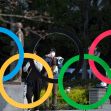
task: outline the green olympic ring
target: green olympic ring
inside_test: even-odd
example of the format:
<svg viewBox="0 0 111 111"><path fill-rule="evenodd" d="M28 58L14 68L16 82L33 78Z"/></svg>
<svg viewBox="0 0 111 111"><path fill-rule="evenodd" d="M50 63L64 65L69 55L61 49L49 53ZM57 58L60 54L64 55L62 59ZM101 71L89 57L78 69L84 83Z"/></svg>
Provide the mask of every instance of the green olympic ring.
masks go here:
<svg viewBox="0 0 111 111"><path fill-rule="evenodd" d="M97 108L106 102L111 94L111 85L108 85L108 87L107 91L103 97L98 101L95 103L88 105L82 105L77 103L67 96L67 94L64 89L63 84L63 77L65 72L70 65L79 60L79 56L78 55L74 57L73 57L66 62L62 68L60 72L59 78L58 81L59 87L59 91L63 99L71 106L81 110L87 110ZM111 78L111 72L110 68L105 61L98 57L93 55L85 54L84 55L84 59L90 59L95 61L101 65L105 70L107 73L109 78Z"/></svg>

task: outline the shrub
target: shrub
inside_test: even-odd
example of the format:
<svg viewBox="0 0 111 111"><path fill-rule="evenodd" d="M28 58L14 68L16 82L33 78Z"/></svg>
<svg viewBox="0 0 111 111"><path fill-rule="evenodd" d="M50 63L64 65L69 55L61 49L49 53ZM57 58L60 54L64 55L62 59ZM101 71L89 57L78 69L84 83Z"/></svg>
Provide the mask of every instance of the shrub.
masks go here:
<svg viewBox="0 0 111 111"><path fill-rule="evenodd" d="M77 88L73 88L69 94L68 92L68 95L71 99L80 104L88 104L88 90L84 88L80 87L75 87Z"/></svg>

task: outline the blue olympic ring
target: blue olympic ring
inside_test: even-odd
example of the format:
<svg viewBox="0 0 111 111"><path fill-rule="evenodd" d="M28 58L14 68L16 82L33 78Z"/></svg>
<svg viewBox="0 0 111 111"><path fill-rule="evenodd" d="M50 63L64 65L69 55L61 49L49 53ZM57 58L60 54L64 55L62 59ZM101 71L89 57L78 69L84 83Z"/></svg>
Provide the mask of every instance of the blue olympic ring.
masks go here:
<svg viewBox="0 0 111 111"><path fill-rule="evenodd" d="M23 47L17 35L16 35L11 31L5 28L1 27L0 28L0 33L3 33L9 36L14 40L17 45L19 52L20 55L19 56L18 64L16 66L13 70L13 71L8 74L5 76L4 75L3 81L7 81L13 78L19 71L22 66L24 59L24 52Z"/></svg>

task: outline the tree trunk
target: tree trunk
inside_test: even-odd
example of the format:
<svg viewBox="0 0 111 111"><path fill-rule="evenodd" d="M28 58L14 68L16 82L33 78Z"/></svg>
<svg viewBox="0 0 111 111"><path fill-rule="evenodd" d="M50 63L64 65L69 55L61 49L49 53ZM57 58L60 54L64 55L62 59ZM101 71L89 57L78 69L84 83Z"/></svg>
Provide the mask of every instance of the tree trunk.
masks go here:
<svg viewBox="0 0 111 111"><path fill-rule="evenodd" d="M13 47L11 53L10 54L11 56L17 54L17 50L18 50L16 45L14 41L11 41L10 45ZM11 82L17 82L21 83L21 77L17 76L19 75L20 72L21 74L21 68L20 70L16 76L11 79ZM10 71L11 71L16 67L17 63L17 61L16 61L12 63L10 67ZM12 24L10 25L10 29L14 32L14 28L16 28L12 25L14 24ZM15 23L14 22L13 19L10 17L10 18L11 23Z"/></svg>
<svg viewBox="0 0 111 111"><path fill-rule="evenodd" d="M84 6L85 4L84 8L85 6L84 13L84 21L85 19L84 26L84 49L85 47L84 52L85 53L89 52L88 51L88 29L89 15L89 11L90 1L89 0L85 0L85 2ZM87 62L85 59L84 62L82 72L82 79L87 79Z"/></svg>

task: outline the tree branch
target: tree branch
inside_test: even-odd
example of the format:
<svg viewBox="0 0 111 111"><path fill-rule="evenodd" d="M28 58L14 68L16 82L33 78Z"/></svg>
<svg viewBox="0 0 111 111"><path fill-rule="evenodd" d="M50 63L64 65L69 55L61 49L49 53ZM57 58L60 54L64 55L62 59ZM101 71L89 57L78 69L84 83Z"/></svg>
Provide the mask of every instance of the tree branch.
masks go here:
<svg viewBox="0 0 111 111"><path fill-rule="evenodd" d="M40 16L28 17L28 16L22 16L22 15L2 14L1 12L0 16L2 16L2 17L15 17L15 18L23 18L28 20L31 20L31 21L39 21L40 22L52 23L51 21L49 22L49 20L51 20L52 19L52 17L46 17L46 16L39 15ZM47 19L47 21L45 21L44 19ZM36 20L35 19L36 19ZM38 20L37 20L38 19Z"/></svg>
<svg viewBox="0 0 111 111"><path fill-rule="evenodd" d="M0 18L0 19L2 22L12 25L10 24L15 24L13 21L13 23L9 21L5 20L2 18ZM39 35L41 34L39 34L34 31L30 29L30 33L31 32L36 35L39 36L40 36L41 39L43 37Z"/></svg>

